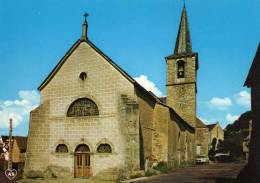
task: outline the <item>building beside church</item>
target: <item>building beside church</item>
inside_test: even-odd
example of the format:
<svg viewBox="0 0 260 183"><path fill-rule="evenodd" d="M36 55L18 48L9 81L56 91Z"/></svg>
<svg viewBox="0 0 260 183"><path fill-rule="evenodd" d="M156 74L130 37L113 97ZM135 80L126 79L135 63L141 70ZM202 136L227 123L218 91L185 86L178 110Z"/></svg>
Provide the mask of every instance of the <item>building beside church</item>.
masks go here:
<svg viewBox="0 0 260 183"><path fill-rule="evenodd" d="M243 140L243 153L244 159L248 161L249 153L249 147L251 139L252 127L252 120L250 120L249 123L249 130L248 128L249 133L247 137Z"/></svg>
<svg viewBox="0 0 260 183"><path fill-rule="evenodd" d="M27 148L27 155L25 167L25 176L30 177L30 172L37 171L44 172L50 166L62 167L67 169L71 177L83 177L98 176L107 172L115 172L119 171L130 172L150 166L162 161L174 166L178 166L182 163L193 162L196 155L208 155L208 129L202 121L197 118L196 113L197 71L199 67L198 60L198 54L192 51L192 47L187 18L186 8L184 7L182 13L175 49L172 55L166 57L167 71L167 98L159 98L145 89L90 41L87 36L88 25L85 17L82 29L82 35L69 50L39 87L41 98L40 106L31 112Z"/></svg>
<svg viewBox="0 0 260 183"><path fill-rule="evenodd" d="M244 86L251 88L251 99L252 121L252 130L250 135L248 164L244 170L241 173L239 177L243 180L247 180L245 182L256 183L260 182L260 174L259 176L260 168L260 140L259 142L260 134L260 123L259 125L260 117L260 113L259 115L260 107L260 42L254 59L245 82Z"/></svg>
<svg viewBox="0 0 260 183"><path fill-rule="evenodd" d="M26 150L27 141L27 137L19 136L13 136L12 139L13 139L12 148L12 168L18 171L18 173L21 173L24 167ZM9 136L0 136L0 170L4 171L5 170L6 170L8 166L9 152L8 153L9 147Z"/></svg>
<svg viewBox="0 0 260 183"><path fill-rule="evenodd" d="M224 131L220 125L220 123L218 122L216 123L207 125L207 127L209 130L209 149L212 148L212 144L215 143L215 148L217 148L217 146L220 140L223 141L224 139Z"/></svg>

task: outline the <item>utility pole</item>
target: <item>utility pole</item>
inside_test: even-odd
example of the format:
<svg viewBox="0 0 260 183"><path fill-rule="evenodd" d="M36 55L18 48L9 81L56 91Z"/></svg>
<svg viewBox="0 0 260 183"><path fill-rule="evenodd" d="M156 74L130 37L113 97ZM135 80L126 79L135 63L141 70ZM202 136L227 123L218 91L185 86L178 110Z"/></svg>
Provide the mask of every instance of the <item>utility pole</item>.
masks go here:
<svg viewBox="0 0 260 183"><path fill-rule="evenodd" d="M11 117L9 120L9 151L8 166L8 170L12 170L12 129L13 131L12 127L13 129L12 124L13 121Z"/></svg>

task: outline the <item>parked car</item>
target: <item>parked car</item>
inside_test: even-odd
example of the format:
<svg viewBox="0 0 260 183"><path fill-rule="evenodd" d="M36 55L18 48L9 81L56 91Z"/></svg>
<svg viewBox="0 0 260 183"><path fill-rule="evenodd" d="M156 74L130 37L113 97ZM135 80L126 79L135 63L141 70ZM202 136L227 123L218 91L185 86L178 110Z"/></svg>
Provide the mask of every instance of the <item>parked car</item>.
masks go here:
<svg viewBox="0 0 260 183"><path fill-rule="evenodd" d="M219 162L231 162L232 160L229 153L218 153L215 155L215 159Z"/></svg>
<svg viewBox="0 0 260 183"><path fill-rule="evenodd" d="M200 155L196 157L196 164L209 164L209 158L207 156L203 155Z"/></svg>

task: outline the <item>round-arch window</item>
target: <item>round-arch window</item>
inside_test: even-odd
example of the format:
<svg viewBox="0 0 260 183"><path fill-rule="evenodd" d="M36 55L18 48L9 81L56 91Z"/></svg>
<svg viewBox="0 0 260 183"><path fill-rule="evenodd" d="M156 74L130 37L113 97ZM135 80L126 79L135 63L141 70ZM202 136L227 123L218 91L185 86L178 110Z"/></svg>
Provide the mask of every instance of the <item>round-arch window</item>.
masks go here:
<svg viewBox="0 0 260 183"><path fill-rule="evenodd" d="M97 105L91 100L87 98L82 98L78 99L71 104L68 110L67 115L69 117L73 117L88 116L92 116L99 115L99 113Z"/></svg>
<svg viewBox="0 0 260 183"><path fill-rule="evenodd" d="M100 144L97 149L97 152L100 153L112 153L112 150L110 145L108 144Z"/></svg>
<svg viewBox="0 0 260 183"><path fill-rule="evenodd" d="M87 73L85 72L81 72L79 76L79 77L83 82L87 77Z"/></svg>
<svg viewBox="0 0 260 183"><path fill-rule="evenodd" d="M68 149L66 145L64 144L59 144L56 148L56 152L59 153L67 153L68 151Z"/></svg>
<svg viewBox="0 0 260 183"><path fill-rule="evenodd" d="M89 147L85 144L81 144L79 145L78 145L75 151L77 153L85 153L90 152L90 151Z"/></svg>

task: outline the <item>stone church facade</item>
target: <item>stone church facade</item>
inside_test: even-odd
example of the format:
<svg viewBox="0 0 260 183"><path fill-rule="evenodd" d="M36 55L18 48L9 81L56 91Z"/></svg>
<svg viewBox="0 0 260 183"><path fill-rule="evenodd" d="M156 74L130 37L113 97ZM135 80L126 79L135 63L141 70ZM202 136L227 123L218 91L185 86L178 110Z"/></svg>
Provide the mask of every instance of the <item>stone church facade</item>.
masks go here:
<svg viewBox="0 0 260 183"><path fill-rule="evenodd" d="M96 176L109 171L119 171L130 172L142 169L162 161L174 166L189 162L194 162L195 156L199 154L207 155L208 129L196 116L196 95L197 91L196 78L198 67L198 54L192 52L186 10L184 6L174 54L166 57L167 69L167 98L159 98L145 89L91 42L87 36L88 25L86 19L83 24L82 36L69 50L39 87L41 98L40 106L31 112L27 148L27 157L25 167L25 175L29 176L32 171L45 171L51 166L63 167L67 169L71 177L87 177Z"/></svg>

